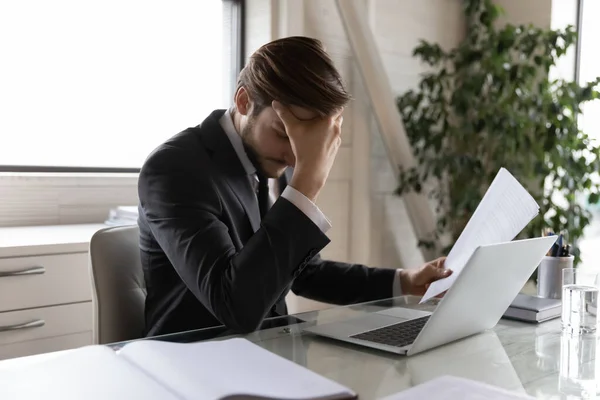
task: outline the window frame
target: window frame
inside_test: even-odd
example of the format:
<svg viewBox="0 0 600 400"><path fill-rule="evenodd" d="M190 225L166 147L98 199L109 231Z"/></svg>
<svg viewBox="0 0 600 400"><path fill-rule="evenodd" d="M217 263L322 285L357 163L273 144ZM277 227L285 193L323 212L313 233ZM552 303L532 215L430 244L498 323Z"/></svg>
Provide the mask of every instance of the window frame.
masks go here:
<svg viewBox="0 0 600 400"><path fill-rule="evenodd" d="M235 50L231 59L230 78L234 85L240 71L244 67L245 35L245 0L220 0L224 3L230 3L234 31L231 36L231 48ZM124 174L139 173L140 168L100 167L78 167L56 166L20 165L6 165L0 164L0 173L58 173L71 174L75 173Z"/></svg>
<svg viewBox="0 0 600 400"><path fill-rule="evenodd" d="M585 0L577 0L577 11L576 24L575 28L578 36L577 37L575 53L574 68L574 76L573 78L575 82L579 82L580 78L580 70L582 43L581 37L582 31L582 24L583 18L584 4Z"/></svg>

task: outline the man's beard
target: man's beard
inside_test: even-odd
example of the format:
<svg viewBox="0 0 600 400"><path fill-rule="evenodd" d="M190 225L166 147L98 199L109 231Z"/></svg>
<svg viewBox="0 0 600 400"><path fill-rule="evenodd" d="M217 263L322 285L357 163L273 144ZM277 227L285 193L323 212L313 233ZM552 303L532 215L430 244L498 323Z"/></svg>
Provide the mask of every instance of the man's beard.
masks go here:
<svg viewBox="0 0 600 400"><path fill-rule="evenodd" d="M254 126L252 119L249 119L248 124L242 129L241 134L242 141L244 149L250 160L256 169L259 174L266 175L259 161L260 158L258 154L254 149L251 138L252 136L252 130Z"/></svg>

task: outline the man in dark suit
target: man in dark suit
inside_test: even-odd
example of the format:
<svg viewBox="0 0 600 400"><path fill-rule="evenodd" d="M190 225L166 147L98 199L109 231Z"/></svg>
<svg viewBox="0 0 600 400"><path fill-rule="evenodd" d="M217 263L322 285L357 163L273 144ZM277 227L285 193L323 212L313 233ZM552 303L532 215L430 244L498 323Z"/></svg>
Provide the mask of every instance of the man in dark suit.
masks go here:
<svg viewBox="0 0 600 400"><path fill-rule="evenodd" d="M331 224L314 203L327 178L341 141L342 110L350 99L332 62L318 41L302 37L291 37L268 43L253 54L240 75L232 109L214 111L198 126L184 130L157 148L144 163L139 176L139 219L141 256L147 289L145 335L151 336L224 324L238 333L255 330L265 318L287 314L285 298L289 291L308 298L334 304L348 304L386 298L403 293L422 293L430 282L448 275L441 258L417 269L399 270L369 267L324 260L318 254L329 242L326 232Z"/></svg>

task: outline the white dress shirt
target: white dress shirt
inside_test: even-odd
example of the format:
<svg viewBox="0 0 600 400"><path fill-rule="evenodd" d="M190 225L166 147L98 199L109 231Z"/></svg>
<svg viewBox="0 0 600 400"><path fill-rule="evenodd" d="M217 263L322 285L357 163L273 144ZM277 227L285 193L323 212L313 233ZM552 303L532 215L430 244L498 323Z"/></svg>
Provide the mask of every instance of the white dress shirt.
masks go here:
<svg viewBox="0 0 600 400"><path fill-rule="evenodd" d="M256 194L258 186L258 177L256 173L256 169L250 160L244 148L242 139L235 127L229 110L227 110L220 119L219 122L230 141L238 157L249 177ZM281 195L293 204L309 218L325 234L331 227L331 222L313 202L301 193L292 187L287 185ZM272 205L277 198L279 190L276 179L269 179L269 195ZM400 274L398 269L393 284L393 297L401 296Z"/></svg>

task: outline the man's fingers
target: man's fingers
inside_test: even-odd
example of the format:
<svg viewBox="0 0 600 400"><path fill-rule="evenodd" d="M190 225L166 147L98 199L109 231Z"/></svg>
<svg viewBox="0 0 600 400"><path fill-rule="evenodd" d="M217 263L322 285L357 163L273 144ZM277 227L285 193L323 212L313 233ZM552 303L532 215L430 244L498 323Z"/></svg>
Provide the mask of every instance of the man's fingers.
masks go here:
<svg viewBox="0 0 600 400"><path fill-rule="evenodd" d="M446 257L441 257L437 259L437 265L438 273L441 273L440 278L443 278L451 275L453 271L445 267L445 265Z"/></svg>
<svg viewBox="0 0 600 400"><path fill-rule="evenodd" d="M297 119L289 109L278 101L274 100L272 102L272 107L286 127L294 123Z"/></svg>
<svg viewBox="0 0 600 400"><path fill-rule="evenodd" d="M428 264L426 269L429 276L434 280L443 278L448 276L451 275L452 271L448 269L444 268L444 264L442 259L442 262L437 262L437 259L436 262Z"/></svg>
<svg viewBox="0 0 600 400"><path fill-rule="evenodd" d="M446 257L440 257L431 262L433 263L436 268L443 268L445 263Z"/></svg>

